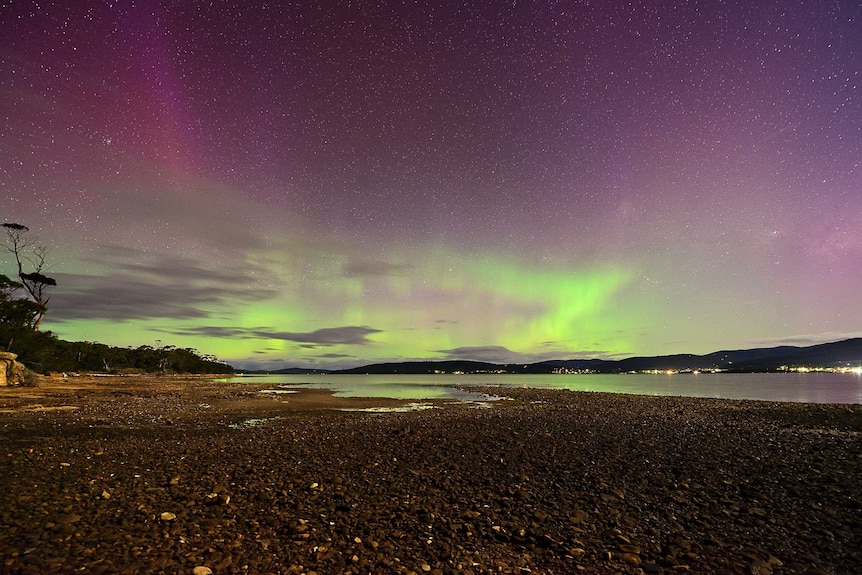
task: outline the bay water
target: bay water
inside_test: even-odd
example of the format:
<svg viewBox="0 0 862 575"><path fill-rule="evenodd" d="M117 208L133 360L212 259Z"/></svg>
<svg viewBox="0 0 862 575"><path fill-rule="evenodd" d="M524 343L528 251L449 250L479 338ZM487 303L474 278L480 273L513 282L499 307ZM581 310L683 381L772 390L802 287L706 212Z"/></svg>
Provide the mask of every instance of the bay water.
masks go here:
<svg viewBox="0 0 862 575"><path fill-rule="evenodd" d="M380 397L412 400L435 399L452 399L468 401L482 401L484 395L470 391L470 387L485 386L518 387L650 395L832 404L862 404L862 374L810 372L805 373L757 373L749 374L727 373L637 374L567 374L518 375L510 374L361 375L345 374L306 375L251 375L226 379L227 382L252 381L271 383L275 392L292 387L331 389L338 397Z"/></svg>

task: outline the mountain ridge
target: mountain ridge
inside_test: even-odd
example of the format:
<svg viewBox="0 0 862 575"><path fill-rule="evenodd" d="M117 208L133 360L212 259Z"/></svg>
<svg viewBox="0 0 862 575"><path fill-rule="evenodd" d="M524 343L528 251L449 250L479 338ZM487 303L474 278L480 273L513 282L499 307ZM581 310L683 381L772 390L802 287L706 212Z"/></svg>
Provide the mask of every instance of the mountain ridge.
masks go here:
<svg viewBox="0 0 862 575"><path fill-rule="evenodd" d="M717 370L735 372L775 371L803 367L832 368L862 367L862 338L852 338L844 340L808 346L781 346L735 350L721 350L702 355L690 354L675 354L660 356L639 356L616 360L590 358L586 359L551 360L525 364L504 364L467 360L435 360L374 363L353 368L336 370L306 369L293 367L269 372L274 374L305 373L360 374L422 374L445 373L510 373L533 374L552 373L556 371L577 371L601 373L622 373L636 371L669 370L680 371Z"/></svg>

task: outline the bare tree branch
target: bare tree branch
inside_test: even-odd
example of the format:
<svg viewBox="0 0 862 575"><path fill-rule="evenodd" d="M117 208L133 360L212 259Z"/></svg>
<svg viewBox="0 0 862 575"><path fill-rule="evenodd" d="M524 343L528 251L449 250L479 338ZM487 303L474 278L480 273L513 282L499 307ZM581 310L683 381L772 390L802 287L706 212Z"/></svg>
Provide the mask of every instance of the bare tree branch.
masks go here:
<svg viewBox="0 0 862 575"><path fill-rule="evenodd" d="M50 299L46 292L48 288L56 286L56 280L43 274L46 265L48 249L40 244L27 227L16 223L5 223L1 225L6 231L6 241L0 245L4 251L12 255L17 266L21 286L29 295L37 306L38 312L33 327L34 331L38 331L47 309L47 304ZM25 264L34 271L25 272Z"/></svg>

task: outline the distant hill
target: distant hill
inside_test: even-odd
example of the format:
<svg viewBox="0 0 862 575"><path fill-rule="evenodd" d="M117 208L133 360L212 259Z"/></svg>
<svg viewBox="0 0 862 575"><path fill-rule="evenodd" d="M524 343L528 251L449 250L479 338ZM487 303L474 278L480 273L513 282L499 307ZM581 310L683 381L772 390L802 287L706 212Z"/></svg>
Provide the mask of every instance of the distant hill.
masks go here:
<svg viewBox="0 0 862 575"><path fill-rule="evenodd" d="M723 350L700 356L687 354L653 357L638 357L609 362L603 362L594 369L604 372L617 372L671 369L677 370L716 369L745 372L756 371L775 371L782 367L854 367L862 365L862 337L836 342L805 347L787 346L740 350Z"/></svg>
<svg viewBox="0 0 862 575"><path fill-rule="evenodd" d="M634 371L663 370L704 370L719 369L738 372L775 371L782 367L862 367L862 337L841 341L804 347L784 346L739 350L723 350L704 355L683 354L649 357L635 357L618 360L586 359L555 360L528 364L498 364L474 361L420 361L381 363L331 372L346 374L422 374L445 373L549 373L562 368L573 370L590 370L600 373L622 373ZM313 370L282 370L274 373L309 373Z"/></svg>

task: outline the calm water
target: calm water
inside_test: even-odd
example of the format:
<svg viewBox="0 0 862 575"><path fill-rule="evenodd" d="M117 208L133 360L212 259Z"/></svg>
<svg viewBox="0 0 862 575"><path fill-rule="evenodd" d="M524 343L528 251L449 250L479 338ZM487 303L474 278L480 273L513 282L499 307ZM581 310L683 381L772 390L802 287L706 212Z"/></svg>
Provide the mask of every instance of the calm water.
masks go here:
<svg viewBox="0 0 862 575"><path fill-rule="evenodd" d="M442 398L469 400L482 399L477 394L461 391L452 387L456 385L464 387L492 385L504 387L522 387L668 396L678 396L816 403L843 403L862 404L862 376L857 374L811 373L739 374L700 374L665 375L614 375L610 374L580 375L311 375L248 376L228 379L226 381L247 381L252 379L273 384L273 389L283 385L300 384L306 387L333 389L336 395L347 397L381 397L416 400Z"/></svg>

